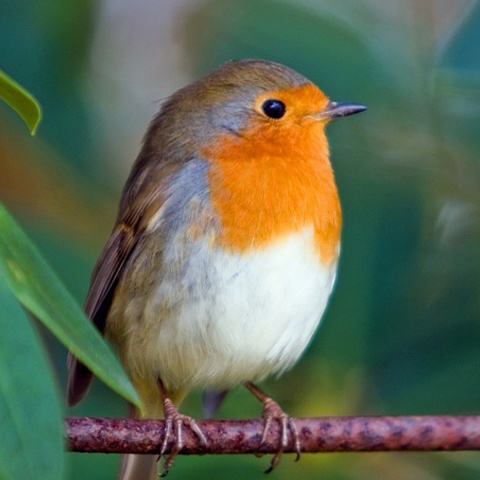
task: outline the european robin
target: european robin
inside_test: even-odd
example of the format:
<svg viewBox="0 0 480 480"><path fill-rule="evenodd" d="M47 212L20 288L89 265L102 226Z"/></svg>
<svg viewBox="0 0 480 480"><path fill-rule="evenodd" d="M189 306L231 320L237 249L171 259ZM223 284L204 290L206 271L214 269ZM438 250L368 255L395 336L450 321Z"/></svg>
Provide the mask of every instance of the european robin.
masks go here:
<svg viewBox="0 0 480 480"><path fill-rule="evenodd" d="M152 121L124 189L115 226L94 271L86 304L86 313L116 347L125 368L147 407L146 418L166 417L166 434L160 454L173 444L165 465L166 473L182 447L181 426L189 426L203 443L207 440L193 419L179 413L177 406L191 388L222 391L243 383L264 405L265 434L271 421L280 421L279 450L271 462L270 470L277 464L291 434L298 453L300 449L295 424L278 405L253 384L272 374L280 374L293 366L307 346L323 314L336 276L342 221L341 209L324 128L332 119L365 111L364 105L333 103L317 86L300 74L280 64L261 60L232 61L172 95ZM93 374L73 357L69 363L68 401L73 406L85 396ZM123 479L150 478L155 457L129 455L124 463Z"/></svg>

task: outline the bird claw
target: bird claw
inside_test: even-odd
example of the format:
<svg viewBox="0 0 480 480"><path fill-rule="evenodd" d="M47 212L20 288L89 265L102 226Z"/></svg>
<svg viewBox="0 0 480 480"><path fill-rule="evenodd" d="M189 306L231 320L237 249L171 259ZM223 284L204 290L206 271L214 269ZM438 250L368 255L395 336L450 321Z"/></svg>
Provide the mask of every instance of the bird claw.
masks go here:
<svg viewBox="0 0 480 480"><path fill-rule="evenodd" d="M198 438L205 448L208 444L207 439L195 420L188 416L181 414L176 406L167 398L164 405L165 423L165 432L158 460L163 457L167 450L171 437L173 442L170 453L164 462L163 471L159 477L165 477L173 465L178 454L183 449L183 435L182 426L188 427Z"/></svg>
<svg viewBox="0 0 480 480"><path fill-rule="evenodd" d="M264 401L264 408L262 417L265 421L263 432L260 444L260 451L265 447L268 433L273 420L277 420L280 424L280 444L277 452L272 459L269 466L265 471L266 474L272 472L279 463L285 449L288 445L288 431L290 430L292 435L295 447L296 457L295 461L300 460L300 442L297 428L293 419L287 415L275 401L267 397Z"/></svg>

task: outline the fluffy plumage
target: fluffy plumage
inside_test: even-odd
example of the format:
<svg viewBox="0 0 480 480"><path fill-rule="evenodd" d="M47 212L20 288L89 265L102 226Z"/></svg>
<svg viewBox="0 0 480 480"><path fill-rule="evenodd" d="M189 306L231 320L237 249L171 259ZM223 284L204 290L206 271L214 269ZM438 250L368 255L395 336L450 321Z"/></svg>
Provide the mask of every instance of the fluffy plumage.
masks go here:
<svg viewBox="0 0 480 480"><path fill-rule="evenodd" d="M179 402L191 388L225 389L244 382L256 381L290 368L304 351L324 311L334 281L340 242L341 212L324 129L334 110L326 95L304 77L283 65L257 60L231 62L201 80L178 91L165 104L151 124L123 192L116 224L93 274L85 312L117 348L124 365L146 403L149 417L161 416L162 407L156 379L161 378L170 395ZM70 357L69 402L74 405L86 394L92 374L75 359ZM262 110L264 100L275 98L286 104L286 117L275 120L267 117ZM131 456L125 467L130 479L149 468L144 461L134 462Z"/></svg>

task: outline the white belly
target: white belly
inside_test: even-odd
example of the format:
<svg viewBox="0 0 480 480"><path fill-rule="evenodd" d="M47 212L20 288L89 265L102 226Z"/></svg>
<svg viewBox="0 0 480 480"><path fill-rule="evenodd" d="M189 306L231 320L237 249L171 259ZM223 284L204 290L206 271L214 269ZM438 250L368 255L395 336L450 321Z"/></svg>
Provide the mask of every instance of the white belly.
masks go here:
<svg viewBox="0 0 480 480"><path fill-rule="evenodd" d="M334 282L336 265L322 266L318 253L314 251L313 228L309 228L255 254L243 255L228 253L200 242L191 254L188 267L180 285L177 277L166 274L159 278L155 295L150 298L144 311L149 339L142 364L154 366L155 371L147 372L148 376L159 375L169 388L227 388L246 381L258 381L270 374L280 373L292 366L305 349L315 330L325 309ZM165 316L165 299L180 296L181 301L172 304ZM166 252L166 264L169 256L175 257L179 251Z"/></svg>

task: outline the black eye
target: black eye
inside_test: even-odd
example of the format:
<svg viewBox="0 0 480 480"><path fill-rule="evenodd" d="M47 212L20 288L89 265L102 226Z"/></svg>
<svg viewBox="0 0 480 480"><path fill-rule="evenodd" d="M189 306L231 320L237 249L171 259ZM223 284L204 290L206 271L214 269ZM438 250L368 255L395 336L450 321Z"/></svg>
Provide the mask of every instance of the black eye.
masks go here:
<svg viewBox="0 0 480 480"><path fill-rule="evenodd" d="M286 110L286 106L282 101L273 99L269 99L264 102L262 106L263 112L269 117L274 119L278 119L282 118L285 114Z"/></svg>

